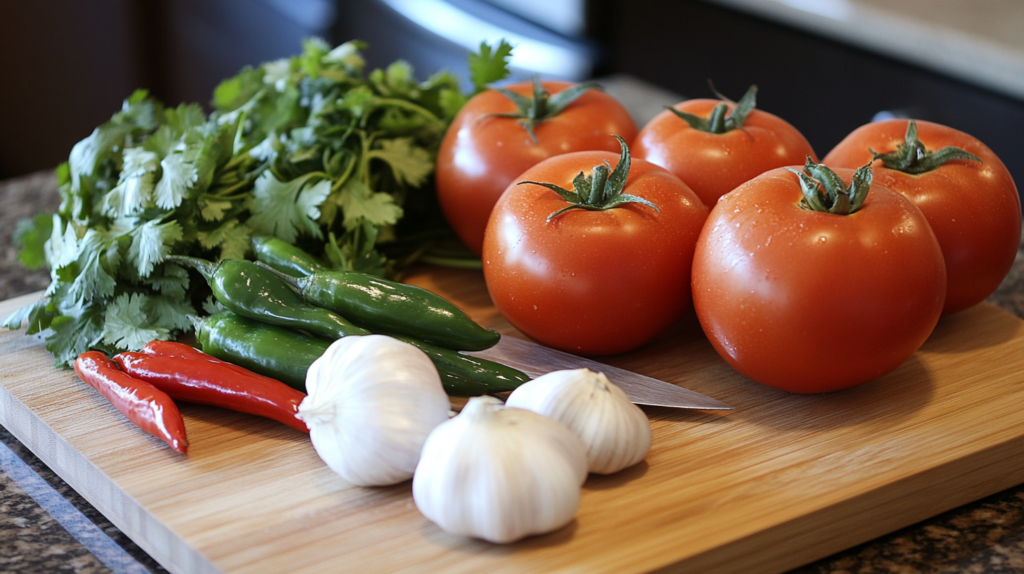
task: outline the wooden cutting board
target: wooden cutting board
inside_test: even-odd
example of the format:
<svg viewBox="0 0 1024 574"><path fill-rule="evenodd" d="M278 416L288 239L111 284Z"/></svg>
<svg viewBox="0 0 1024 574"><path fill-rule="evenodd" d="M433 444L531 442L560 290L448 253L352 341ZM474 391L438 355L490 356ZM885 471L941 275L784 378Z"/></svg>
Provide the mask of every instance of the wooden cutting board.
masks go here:
<svg viewBox="0 0 1024 574"><path fill-rule="evenodd" d="M733 372L715 353L692 318L638 352L603 359L608 363L692 388L737 407L730 413L648 409L655 438L646 462L613 476L588 478L575 521L559 531L504 547L445 534L419 514L412 500L410 482L387 488L358 488L345 483L322 464L304 435L277 423L207 407L183 406L192 449L184 458L133 426L71 372L55 370L39 339L0 330L0 422L137 543L173 572L335 572L340 571L559 572L775 572L798 566L1024 481L1024 322L986 303L943 320L923 348L893 373L865 385L829 395L797 396L760 386ZM408 280L448 296L480 321L507 334L518 335L493 309L479 272L422 271ZM25 297L0 304L0 317L34 298Z"/></svg>

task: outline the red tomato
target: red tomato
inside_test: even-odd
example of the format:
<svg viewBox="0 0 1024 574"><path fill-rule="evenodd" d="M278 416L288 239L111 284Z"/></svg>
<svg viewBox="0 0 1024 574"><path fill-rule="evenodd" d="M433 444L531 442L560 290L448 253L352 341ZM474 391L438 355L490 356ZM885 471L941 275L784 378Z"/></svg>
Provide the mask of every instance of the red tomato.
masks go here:
<svg viewBox="0 0 1024 574"><path fill-rule="evenodd" d="M1015 184L1005 166L989 148L968 134L931 122L917 121L918 138L930 152L949 146L955 146L977 156L981 162L963 159L952 160L933 170L915 175L887 168L878 160L873 166L874 182L907 196L924 212L941 246L945 259L948 281L944 313L951 313L975 305L993 293L1008 273L1016 256L1021 237L1021 205ZM890 120L865 125L852 132L825 157L824 163L831 166L858 167L866 164L873 158L870 149L882 154L894 151L904 140L909 120Z"/></svg>
<svg viewBox="0 0 1024 574"><path fill-rule="evenodd" d="M696 313L705 332L717 352L740 373L762 384L797 393L821 393L845 388L877 378L902 364L928 338L938 320L944 299L946 279L940 248L923 214L906 197L874 184L861 208L848 216L801 209L802 192L797 176L783 167L767 172L724 196L712 210L698 242L693 267L693 296ZM848 184L854 171L836 168L835 172Z"/></svg>
<svg viewBox="0 0 1024 574"><path fill-rule="evenodd" d="M768 170L789 165L802 165L808 155L816 162L817 157L808 142L798 130L782 119L770 113L754 109L749 114L741 127L719 134L702 131L694 128L668 110L663 111L643 127L632 146L635 157L645 159L669 170L689 185L707 206L714 206L718 199L742 183ZM695 99L676 104L675 109L706 118L723 101L710 99ZM729 103L729 110L735 109L735 104Z"/></svg>
<svg viewBox="0 0 1024 574"><path fill-rule="evenodd" d="M657 206L658 210L636 202L603 211L569 210L548 221L550 215L570 205L553 191L536 184L510 185L495 207L487 227L483 251L484 274L490 295L497 308L515 327L542 344L570 352L591 355L625 352L644 344L673 323L690 305L690 271L695 244L708 210L685 184L664 169L642 160L632 160L623 193L643 198ZM574 178L582 172L588 174L603 161L616 166L617 154L596 151L571 153L550 158L525 171L516 181L548 182L572 191Z"/></svg>
<svg viewBox="0 0 1024 574"><path fill-rule="evenodd" d="M591 89L567 106L561 113L539 122L534 126L535 142L519 120L489 115L516 112L516 106L509 98L495 90L488 90L470 99L456 117L445 135L438 153L436 176L438 198L447 220L461 239L477 254L481 253L484 231L490 213L499 196L513 180L531 166L549 157L569 152L588 150L603 150L618 152L619 146L612 134L620 135L628 142L636 136L636 124L622 105L611 96L597 89ZM573 85L567 82L550 81L541 84L553 95ZM533 95L532 81L506 86L510 90L525 95Z"/></svg>

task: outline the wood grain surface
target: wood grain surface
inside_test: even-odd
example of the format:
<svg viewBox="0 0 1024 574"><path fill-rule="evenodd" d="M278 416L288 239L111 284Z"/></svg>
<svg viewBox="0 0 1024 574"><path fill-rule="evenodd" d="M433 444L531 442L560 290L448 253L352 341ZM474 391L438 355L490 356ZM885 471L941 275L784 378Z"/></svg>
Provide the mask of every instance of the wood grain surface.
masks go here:
<svg viewBox="0 0 1024 574"><path fill-rule="evenodd" d="M0 331L0 422L129 536L173 572L318 572L357 571L532 572L778 572L806 563L1024 481L1024 322L986 303L944 319L922 349L894 372L871 383L829 395L797 396L758 385L733 372L714 352L692 317L641 350L600 360L691 388L737 407L730 413L647 408L655 435L647 461L613 476L588 478L575 521L559 531L504 547L448 535L426 520L414 507L410 482L384 489L349 486L320 462L305 435L277 423L209 407L182 405L191 444L187 458L137 429L68 370L55 370L40 340L17 331ZM423 270L407 280L446 295L486 325L520 337L493 309L479 273ZM30 296L0 303L0 317L34 299Z"/></svg>

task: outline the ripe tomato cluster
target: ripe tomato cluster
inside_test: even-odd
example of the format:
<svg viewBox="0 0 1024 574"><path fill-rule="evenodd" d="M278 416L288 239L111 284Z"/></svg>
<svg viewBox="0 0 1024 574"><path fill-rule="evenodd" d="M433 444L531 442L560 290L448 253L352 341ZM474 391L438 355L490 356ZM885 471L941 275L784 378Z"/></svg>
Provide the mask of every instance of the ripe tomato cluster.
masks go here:
<svg viewBox="0 0 1024 574"><path fill-rule="evenodd" d="M473 98L458 115L441 145L437 170L438 195L446 215L459 236L482 256L485 280L496 307L519 330L547 346L586 355L626 352L651 340L692 307L715 350L737 371L763 384L799 393L829 392L865 382L894 369L919 349L942 315L972 306L991 294L1009 271L1021 237L1021 208L1015 185L1002 163L988 148L967 134L936 124L898 120L869 124L854 131L819 163L807 140L785 120L755 108L756 87L738 100L690 100L669 108L638 131L619 102L590 86L534 82L486 92Z"/></svg>

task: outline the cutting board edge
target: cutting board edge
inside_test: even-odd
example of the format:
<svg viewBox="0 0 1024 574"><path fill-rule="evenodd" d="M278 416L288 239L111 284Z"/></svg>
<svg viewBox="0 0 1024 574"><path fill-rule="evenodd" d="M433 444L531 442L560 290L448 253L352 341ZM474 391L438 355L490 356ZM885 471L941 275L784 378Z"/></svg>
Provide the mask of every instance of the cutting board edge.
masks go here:
<svg viewBox="0 0 1024 574"><path fill-rule="evenodd" d="M651 571L660 574L702 574L708 572L719 574L743 574L754 571L766 574L780 574L890 534L899 530L1024 483L1024 459L1018 456L1024 449L1024 436L1016 436L969 455L969 465L962 459L952 460L821 508L811 513L767 529L763 529ZM987 466L993 463L1006 460L1020 460L1012 471L993 478ZM870 522L852 512L840 510L845 506L856 507L863 504L868 499L874 511ZM800 536L807 536L807 542L795 545L783 543ZM966 481L976 485L971 490L960 487ZM840 521L834 520L835 515L845 517ZM930 497L928 490L939 491ZM963 467L969 468L969 472L960 472ZM752 545L760 550L751 552ZM822 538L822 531L830 533Z"/></svg>
<svg viewBox="0 0 1024 574"><path fill-rule="evenodd" d="M223 572L199 552L155 518L141 505L126 493L108 476L28 408L4 386L0 386L0 423L38 458L134 542L170 572L186 572L200 574L219 574Z"/></svg>

